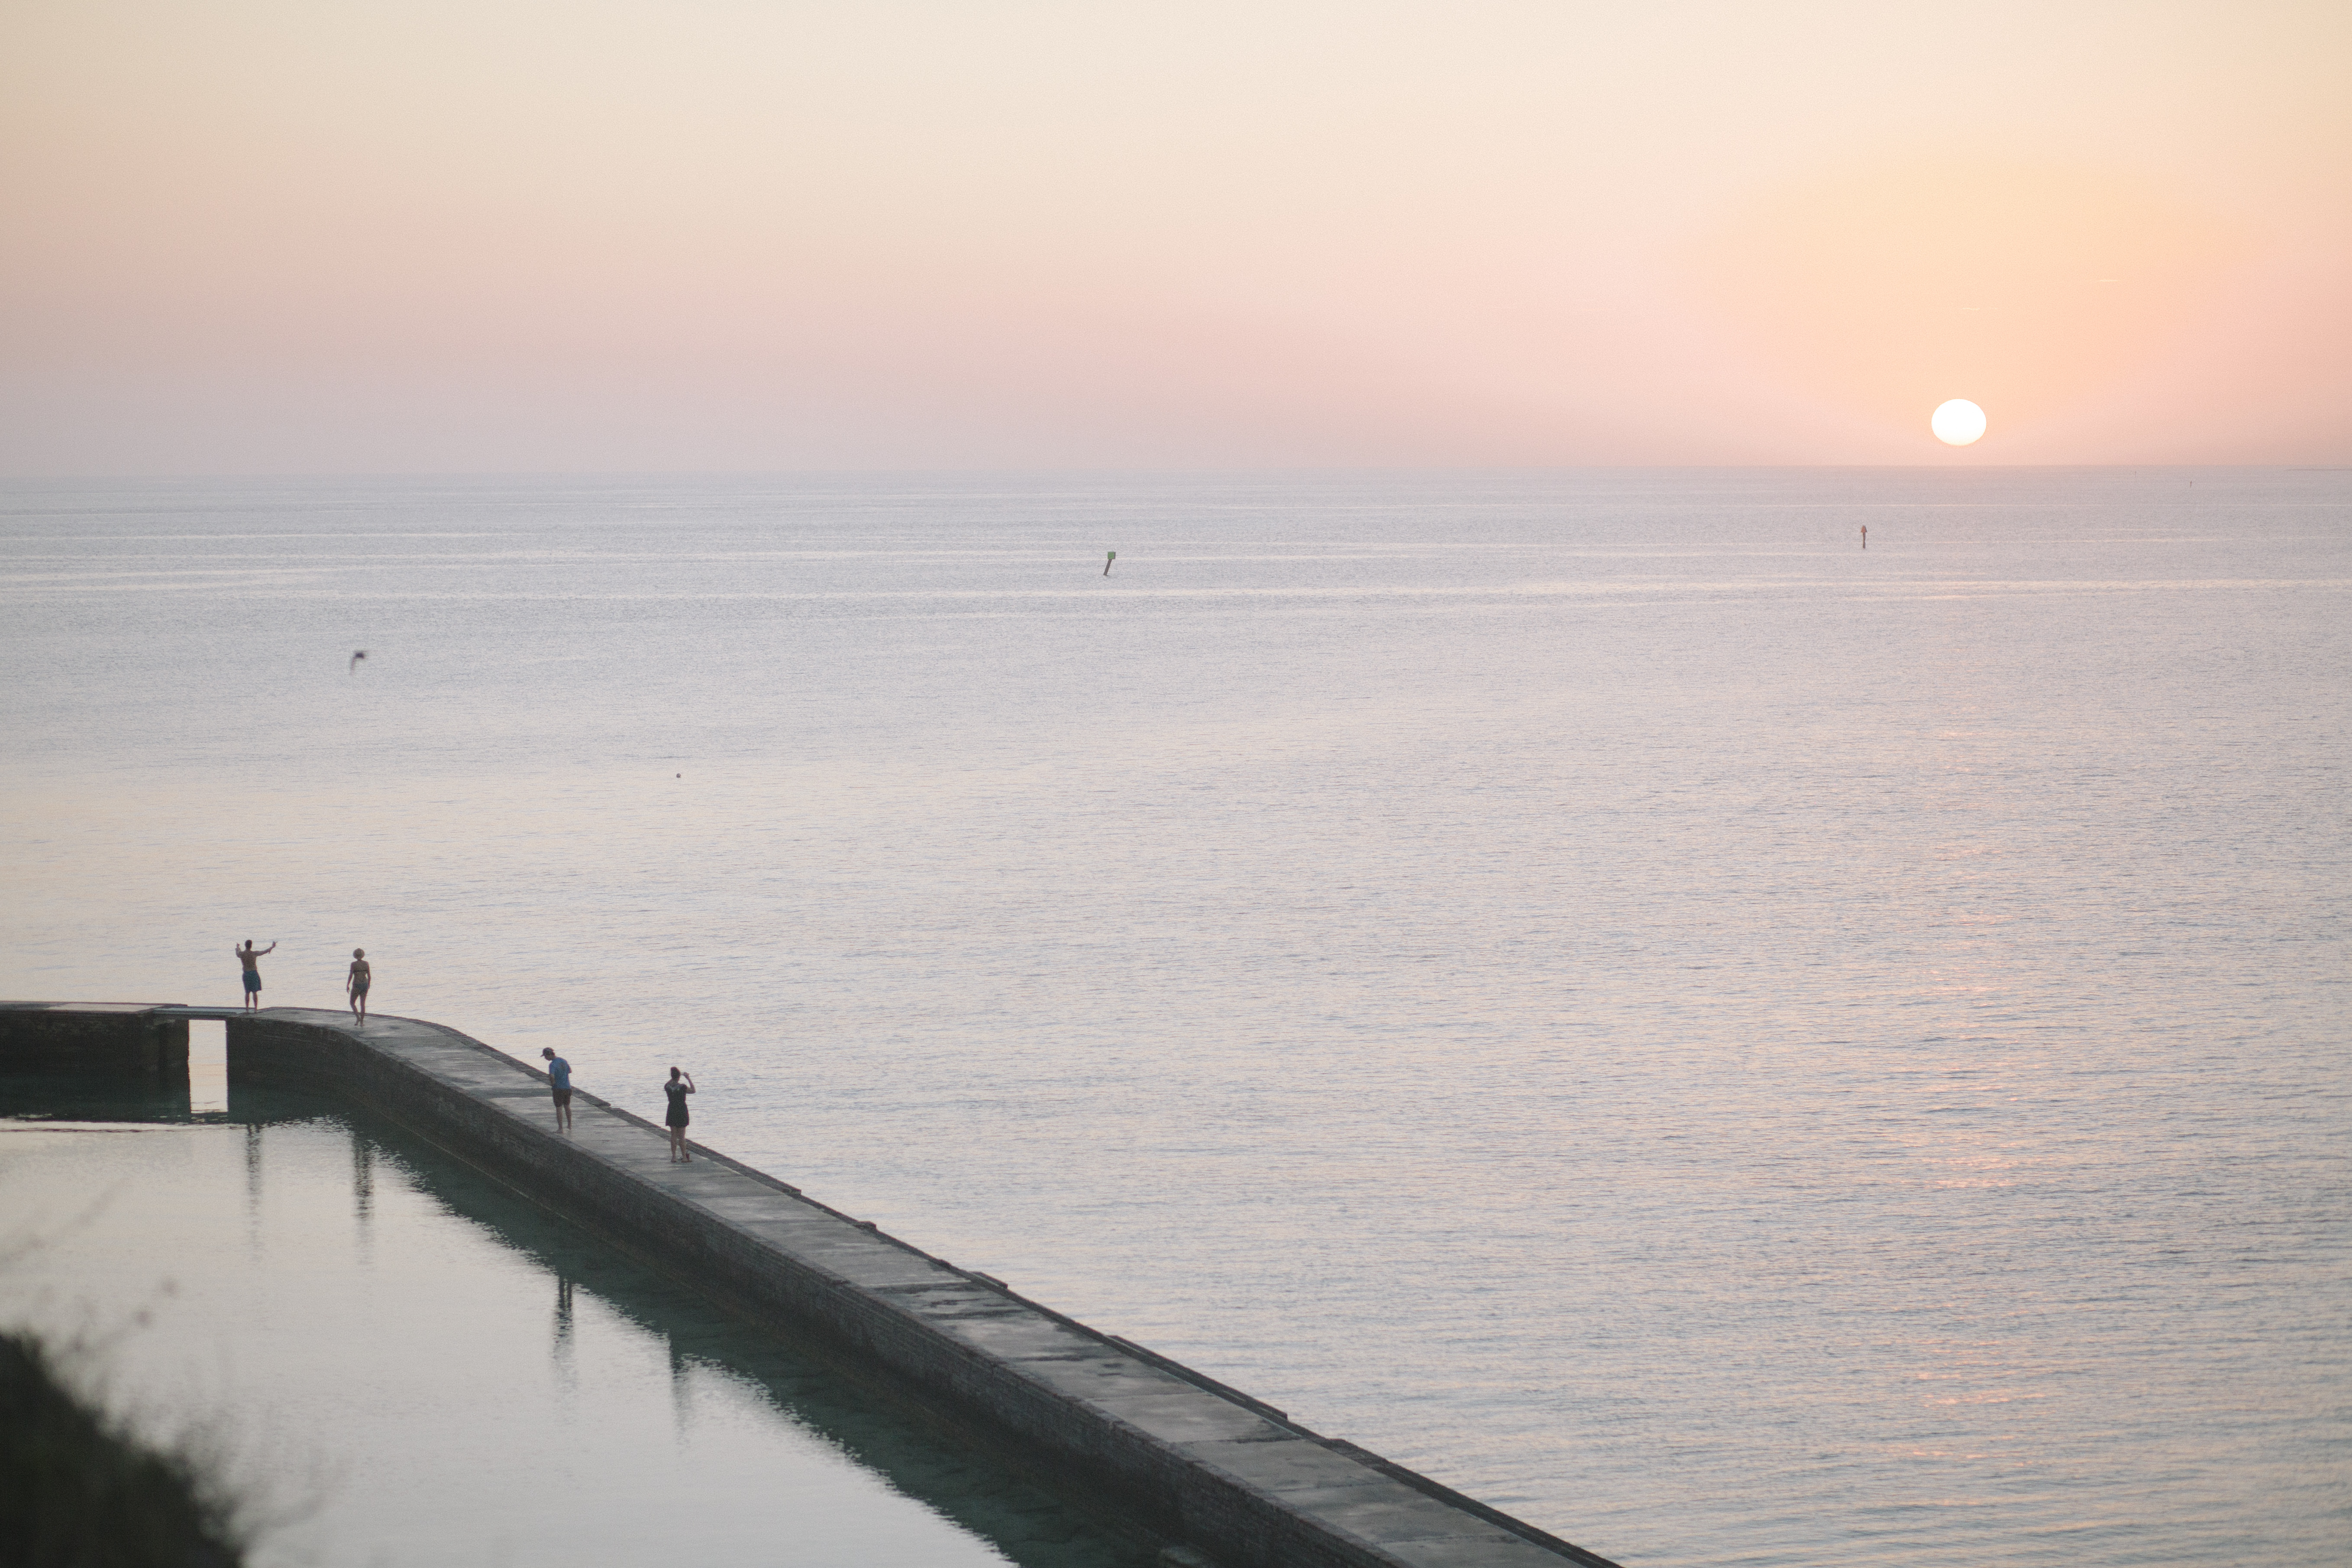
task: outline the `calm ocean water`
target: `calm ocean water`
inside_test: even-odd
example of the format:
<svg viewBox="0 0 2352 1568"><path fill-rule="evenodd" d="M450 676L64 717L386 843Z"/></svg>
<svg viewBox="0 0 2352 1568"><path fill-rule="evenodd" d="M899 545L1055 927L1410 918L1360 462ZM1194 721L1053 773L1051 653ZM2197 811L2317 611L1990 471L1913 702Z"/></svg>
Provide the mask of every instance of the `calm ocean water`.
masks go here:
<svg viewBox="0 0 2352 1568"><path fill-rule="evenodd" d="M269 943L268 1001L334 1005L350 948L368 948L380 1010L446 1021L520 1056L560 1045L584 1087L651 1110L670 1061L696 1071L702 1136L836 1205L1630 1564L2321 1564L2352 1554L2352 1092L2347 1092L2347 692L2352 692L2352 473L1956 470L1137 479L880 479L15 484L3 492L0 994L228 1002L238 938Z"/></svg>

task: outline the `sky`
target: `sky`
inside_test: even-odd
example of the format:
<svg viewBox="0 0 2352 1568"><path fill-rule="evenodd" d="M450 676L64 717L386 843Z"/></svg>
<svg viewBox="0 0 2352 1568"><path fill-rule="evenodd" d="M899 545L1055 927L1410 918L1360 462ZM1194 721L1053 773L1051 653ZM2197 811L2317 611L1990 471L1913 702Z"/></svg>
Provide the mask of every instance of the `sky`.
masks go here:
<svg viewBox="0 0 2352 1568"><path fill-rule="evenodd" d="M2352 5L2328 3L1554 3L955 4L893 0L0 0L0 474L45 475L1566 466L1630 464L2352 464ZM1927 416L1948 396L1979 402L1990 430L1973 447L1941 447Z"/></svg>

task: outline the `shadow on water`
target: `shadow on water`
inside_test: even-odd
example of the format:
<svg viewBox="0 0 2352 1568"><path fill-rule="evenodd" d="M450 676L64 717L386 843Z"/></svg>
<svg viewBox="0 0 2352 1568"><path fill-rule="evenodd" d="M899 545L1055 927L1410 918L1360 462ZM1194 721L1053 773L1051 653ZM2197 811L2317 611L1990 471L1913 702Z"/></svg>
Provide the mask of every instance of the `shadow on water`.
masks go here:
<svg viewBox="0 0 2352 1568"><path fill-rule="evenodd" d="M222 1122L224 1115L194 1115L187 1081L166 1075L135 1076L45 1072L41 1073L0 1073L0 1117L8 1120L181 1122Z"/></svg>
<svg viewBox="0 0 2352 1568"><path fill-rule="evenodd" d="M546 1274L550 1308L550 1353L560 1371L568 1365L578 1304L589 1296L666 1345L678 1397L697 1364L719 1371L759 1391L780 1416L821 1436L848 1458L1026 1568L1140 1568L1155 1559L1158 1536L1014 1468L1008 1461L959 1439L909 1402L845 1374L818 1350L731 1316L683 1283L625 1255L388 1121L332 1099L292 1089L236 1089L226 1114L191 1113L187 1092L104 1077L0 1074L0 1119L32 1121L234 1124L245 1127L249 1183L258 1184L264 1130L272 1124L332 1124L351 1137L352 1200L363 1237L383 1183L402 1181Z"/></svg>

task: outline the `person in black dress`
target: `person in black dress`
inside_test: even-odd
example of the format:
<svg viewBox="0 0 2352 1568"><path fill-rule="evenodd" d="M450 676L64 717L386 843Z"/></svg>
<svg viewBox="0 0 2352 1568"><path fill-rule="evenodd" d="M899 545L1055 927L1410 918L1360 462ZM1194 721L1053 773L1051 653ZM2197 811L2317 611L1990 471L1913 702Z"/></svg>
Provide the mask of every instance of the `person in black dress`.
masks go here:
<svg viewBox="0 0 2352 1568"><path fill-rule="evenodd" d="M689 1122L686 1098L696 1091L692 1078L673 1065L669 1080L664 1087L668 1101L666 1121L668 1129L672 1163L690 1162L690 1154L687 1152L686 1130Z"/></svg>

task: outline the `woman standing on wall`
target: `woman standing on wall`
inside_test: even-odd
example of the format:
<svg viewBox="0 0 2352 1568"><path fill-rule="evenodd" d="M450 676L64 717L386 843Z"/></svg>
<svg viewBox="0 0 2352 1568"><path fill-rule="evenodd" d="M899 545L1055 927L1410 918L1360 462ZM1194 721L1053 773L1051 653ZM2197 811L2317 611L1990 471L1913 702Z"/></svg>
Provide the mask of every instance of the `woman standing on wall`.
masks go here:
<svg viewBox="0 0 2352 1568"><path fill-rule="evenodd" d="M677 1066L670 1068L670 1079L664 1087L668 1101L666 1121L668 1129L672 1163L690 1162L690 1154L687 1153L686 1131L689 1121L687 1097L696 1092L692 1078Z"/></svg>
<svg viewBox="0 0 2352 1568"><path fill-rule="evenodd" d="M347 974L347 994L351 1009L360 1023L365 1023L368 994L372 984L372 970L365 958L364 950L355 948Z"/></svg>

